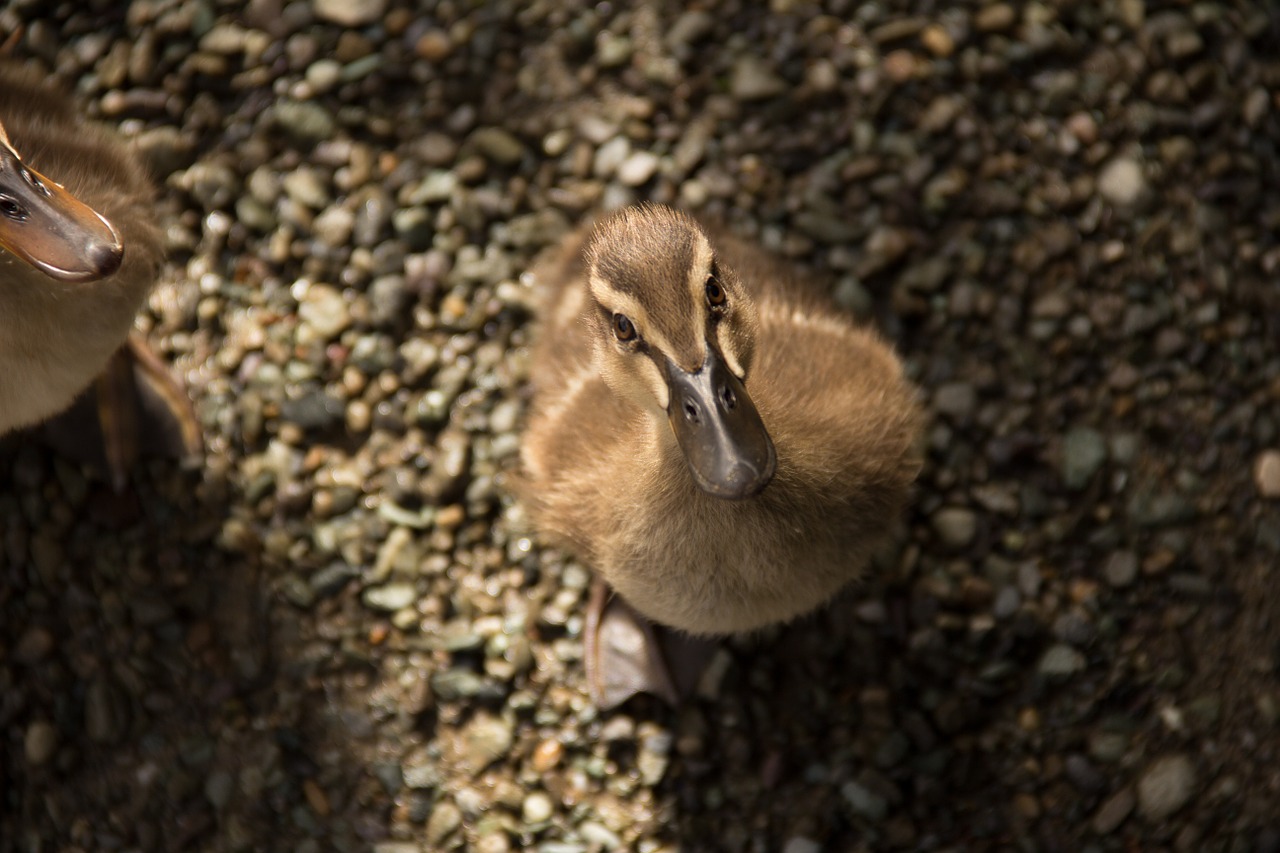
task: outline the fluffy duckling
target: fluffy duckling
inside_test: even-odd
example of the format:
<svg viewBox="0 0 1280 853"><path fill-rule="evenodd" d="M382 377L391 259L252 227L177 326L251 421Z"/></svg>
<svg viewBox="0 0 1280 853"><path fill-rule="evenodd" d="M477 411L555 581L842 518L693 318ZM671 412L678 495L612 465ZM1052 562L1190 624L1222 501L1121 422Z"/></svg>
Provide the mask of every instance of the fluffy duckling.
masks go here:
<svg viewBox="0 0 1280 853"><path fill-rule="evenodd" d="M897 357L872 331L859 327L795 274L754 247L712 232L685 213L646 204L614 213L567 242L533 272L546 297L531 367L535 398L522 443L522 478L517 488L537 530L593 567L619 597L595 594L585 639L589 686L598 705L609 707L644 689L673 697L676 688L653 629L628 611L690 635L724 635L787 621L817 608L860 574L898 516L920 466L921 413Z"/></svg>
<svg viewBox="0 0 1280 853"><path fill-rule="evenodd" d="M0 434L46 420L67 408L81 391L109 367L98 388L98 407L106 454L118 485L136 450L137 423L132 388L135 371L176 419L184 453L199 452L199 431L185 394L138 338L128 340L136 314L154 282L162 257L162 235L155 219L152 185L141 165L119 137L104 127L83 121L70 100L33 69L8 61L0 62L0 215L0 320Z"/></svg>

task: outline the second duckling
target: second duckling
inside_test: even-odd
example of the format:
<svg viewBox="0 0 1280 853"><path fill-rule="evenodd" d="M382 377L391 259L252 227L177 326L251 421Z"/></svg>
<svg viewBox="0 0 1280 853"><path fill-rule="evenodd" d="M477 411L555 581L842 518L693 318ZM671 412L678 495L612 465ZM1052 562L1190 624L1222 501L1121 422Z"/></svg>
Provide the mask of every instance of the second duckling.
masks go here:
<svg viewBox="0 0 1280 853"><path fill-rule="evenodd" d="M533 272L546 297L532 367L535 398L523 440L520 494L537 529L591 566L630 607L654 622L694 635L724 635L791 620L820 606L862 572L900 513L920 465L921 412L897 357L874 332L856 325L792 271L754 247L714 233L684 212L646 204L616 212L568 241ZM613 705L642 689L671 694L671 678L660 675L657 684L609 672L624 645L642 641L645 655L658 659L662 653L647 625L618 634L622 643L609 643L609 597L597 595L586 641L591 692L599 705ZM661 660L651 665L619 664L630 672L661 672Z"/></svg>

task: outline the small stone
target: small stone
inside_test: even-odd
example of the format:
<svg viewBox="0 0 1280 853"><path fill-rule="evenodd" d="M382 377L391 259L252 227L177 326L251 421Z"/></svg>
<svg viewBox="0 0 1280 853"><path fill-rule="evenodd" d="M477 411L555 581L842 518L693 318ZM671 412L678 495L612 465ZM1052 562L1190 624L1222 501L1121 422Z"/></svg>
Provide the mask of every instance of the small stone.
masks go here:
<svg viewBox="0 0 1280 853"><path fill-rule="evenodd" d="M793 836L785 841L782 849L782 853L821 853L822 847L820 843L812 839L802 836Z"/></svg>
<svg viewBox="0 0 1280 853"><path fill-rule="evenodd" d="M624 185L633 187L642 185L652 177L658 168L659 160L657 156L648 151L641 150L633 152L619 165L616 173L619 181Z"/></svg>
<svg viewBox="0 0 1280 853"><path fill-rule="evenodd" d="M53 634L44 628L37 626L32 626L24 631L12 649L12 657L16 662L28 666L36 664L44 660L54 648L55 643Z"/></svg>
<svg viewBox="0 0 1280 853"><path fill-rule="evenodd" d="M883 59L882 68L886 77L890 80L897 83L903 83L915 78L919 64L913 52L904 48L899 48L888 53Z"/></svg>
<svg viewBox="0 0 1280 853"><path fill-rule="evenodd" d="M603 824L595 821L585 821L577 828L583 840L592 845L592 849L614 850L620 848L623 843L619 836Z"/></svg>
<svg viewBox="0 0 1280 853"><path fill-rule="evenodd" d="M90 681L85 693L84 706L84 721L85 732L89 739L97 743L112 743L118 741L127 730L130 716L127 696L123 692L112 680L103 675L98 675Z"/></svg>
<svg viewBox="0 0 1280 853"><path fill-rule="evenodd" d="M856 781L851 781L844 784L839 791L852 812L856 815L874 821L881 821L885 816L888 809L888 802L882 797Z"/></svg>
<svg viewBox="0 0 1280 853"><path fill-rule="evenodd" d="M1135 796L1131 788L1125 787L1106 800L1095 813L1091 823L1094 832L1100 835L1105 835L1109 834L1119 827L1133 810L1136 800Z"/></svg>
<svg viewBox="0 0 1280 853"><path fill-rule="evenodd" d="M1131 585L1137 577L1138 569L1138 557L1133 551L1119 551L1110 555L1104 568L1104 576L1110 585L1117 588L1122 588Z"/></svg>
<svg viewBox="0 0 1280 853"><path fill-rule="evenodd" d="M1254 466L1254 478L1256 487L1260 496L1267 499L1280 498L1280 450L1270 449L1263 452L1258 456Z"/></svg>
<svg viewBox="0 0 1280 853"><path fill-rule="evenodd" d="M521 809L523 819L526 823L537 824L549 820L554 813L554 805L551 799L545 792L535 792L525 797Z"/></svg>
<svg viewBox="0 0 1280 853"><path fill-rule="evenodd" d="M314 284L307 289L298 309L299 316L302 322L311 328L319 340L328 340L334 338L350 325L351 319L347 304L340 291L330 285Z"/></svg>
<svg viewBox="0 0 1280 853"><path fill-rule="evenodd" d="M1129 744L1129 738L1121 732L1107 731L1101 731L1090 734L1088 741L1088 752L1091 757L1102 763L1116 763L1126 754Z"/></svg>
<svg viewBox="0 0 1280 853"><path fill-rule="evenodd" d="M524 147L523 143L506 130L498 127L481 127L472 133L469 140L481 153L494 162L505 165L513 165L519 162L524 153Z"/></svg>
<svg viewBox="0 0 1280 853"><path fill-rule="evenodd" d="M417 591L413 584L407 583L390 583L382 586L369 587L363 592L362 599L364 604L372 609L388 612L393 612L409 606L417 600Z"/></svg>
<svg viewBox="0 0 1280 853"><path fill-rule="evenodd" d="M936 24L931 24L924 29L920 35L921 42L928 51L936 57L945 58L951 55L955 48L954 40L945 28Z"/></svg>
<svg viewBox="0 0 1280 853"><path fill-rule="evenodd" d="M934 531L945 546L950 549L957 550L967 547L974 539L977 529L977 515L971 510L959 507L945 507L934 513L931 520Z"/></svg>
<svg viewBox="0 0 1280 853"><path fill-rule="evenodd" d="M730 92L736 99L746 101L766 99L782 94L788 85L766 65L754 56L743 55L734 63L730 83Z"/></svg>
<svg viewBox="0 0 1280 853"><path fill-rule="evenodd" d="M1073 491L1078 491L1088 484L1107 458L1107 447L1103 436L1096 430L1085 427L1078 427L1070 430L1063 438L1060 465L1060 474L1066 487Z"/></svg>
<svg viewBox="0 0 1280 853"><path fill-rule="evenodd" d="M372 24L383 16L386 9L386 0L314 0L313 7L316 16L323 20L346 27L356 27Z"/></svg>
<svg viewBox="0 0 1280 853"><path fill-rule="evenodd" d="M1110 161L1103 168L1098 177L1098 193L1107 201L1114 205L1125 207L1132 205L1140 199L1146 190L1146 181L1141 164L1131 157L1120 156Z"/></svg>
<svg viewBox="0 0 1280 853"><path fill-rule="evenodd" d="M943 384L936 389L933 396L934 407L939 413L943 414L956 421L963 421L969 418L975 409L977 397L976 391L973 385L969 383L956 381Z"/></svg>
<svg viewBox="0 0 1280 853"><path fill-rule="evenodd" d="M461 744L464 751L463 762L473 773L478 773L491 763L504 755L510 749L513 739L512 725L501 718L485 713L479 713L466 725L461 734Z"/></svg>
<svg viewBox="0 0 1280 853"><path fill-rule="evenodd" d="M447 801L438 804L432 812L425 828L425 838L430 849L443 849L443 842L461 826L462 820L462 814L458 807L451 802Z"/></svg>
<svg viewBox="0 0 1280 853"><path fill-rule="evenodd" d="M1085 668L1086 662L1083 654L1066 644L1059 643L1048 648L1042 657L1038 665L1038 672L1044 676L1056 679L1068 677Z"/></svg>
<svg viewBox="0 0 1280 853"><path fill-rule="evenodd" d="M1162 821L1177 811L1188 802L1195 790L1195 767L1185 754L1175 754L1157 759L1144 771L1138 782L1137 791L1138 808L1143 817L1154 823Z"/></svg>
<svg viewBox="0 0 1280 853"><path fill-rule="evenodd" d="M1012 5L1002 3L998 3L986 6L978 12L974 19L974 24L977 29L984 32L994 32L1006 30L1013 25L1016 19L1016 12Z"/></svg>
<svg viewBox="0 0 1280 853"><path fill-rule="evenodd" d="M531 763L534 770L540 773L545 773L558 765L564 754L564 748L562 742L553 738L540 742L533 752Z"/></svg>
<svg viewBox="0 0 1280 853"><path fill-rule="evenodd" d="M49 721L38 720L33 722L28 726L24 735L24 753L27 764L34 767L43 765L51 758L56 750L58 742L58 731Z"/></svg>
<svg viewBox="0 0 1280 853"><path fill-rule="evenodd" d="M333 116L319 103L312 101L279 100L272 108L270 118L274 125L289 135L303 141L314 143L331 138L335 132L336 122Z"/></svg>
<svg viewBox="0 0 1280 853"><path fill-rule="evenodd" d="M448 57L452 51L453 45L446 31L436 28L432 28L424 32L414 44L415 53L421 58L431 63L439 63Z"/></svg>

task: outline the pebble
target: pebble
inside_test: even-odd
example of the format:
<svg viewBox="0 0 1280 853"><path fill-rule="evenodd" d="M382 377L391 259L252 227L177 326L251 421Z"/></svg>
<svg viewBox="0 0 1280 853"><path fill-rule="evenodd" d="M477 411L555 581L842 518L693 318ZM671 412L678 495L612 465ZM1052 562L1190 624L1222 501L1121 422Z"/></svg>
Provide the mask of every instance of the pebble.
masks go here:
<svg viewBox="0 0 1280 853"><path fill-rule="evenodd" d="M444 841L456 831L462 824L462 814L459 808L453 803L446 800L436 805L427 822L425 829L424 836L430 849L442 849Z"/></svg>
<svg viewBox="0 0 1280 853"><path fill-rule="evenodd" d="M977 515L971 510L959 507L946 507L935 512L931 519L932 527L945 547L952 550L960 550L971 544L975 537L977 529Z"/></svg>
<svg viewBox="0 0 1280 853"><path fill-rule="evenodd" d="M635 187L646 183L654 174L657 170L659 163L658 157L649 151L634 151L623 160L617 168L617 179L625 185Z"/></svg>
<svg viewBox="0 0 1280 853"><path fill-rule="evenodd" d="M462 756L463 764L474 773L478 773L491 763L506 754L511 746L514 736L511 724L503 719L487 713L478 713L465 727L461 733L464 752Z"/></svg>
<svg viewBox="0 0 1280 853"><path fill-rule="evenodd" d="M510 132L498 127L483 127L475 130L469 138L469 142L494 162L504 165L513 165L519 162L525 153L525 145Z"/></svg>
<svg viewBox="0 0 1280 853"><path fill-rule="evenodd" d="M1111 160L1102 169L1098 177L1098 191L1102 198L1114 205L1125 207L1132 206L1143 196L1147 188L1145 175L1141 163L1130 157L1122 156Z"/></svg>
<svg viewBox="0 0 1280 853"><path fill-rule="evenodd" d="M104 744L117 742L125 733L130 721L128 698L110 677L101 674L91 678L85 691L84 706L84 726L86 735L95 743Z"/></svg>
<svg viewBox="0 0 1280 853"><path fill-rule="evenodd" d="M1110 585L1117 588L1129 587L1137 578L1139 563L1137 555L1131 551L1118 551L1108 556L1103 572L1105 578Z"/></svg>
<svg viewBox="0 0 1280 853"><path fill-rule="evenodd" d="M1254 479L1257 490L1260 496L1267 499L1273 499L1280 498L1280 450L1271 449L1262 452L1256 459L1254 467Z"/></svg>
<svg viewBox="0 0 1280 853"><path fill-rule="evenodd" d="M372 24L383 16L387 5L386 0L314 0L313 7L316 15L322 19L346 27L357 27Z"/></svg>
<svg viewBox="0 0 1280 853"><path fill-rule="evenodd" d="M385 585L366 588L361 597L365 605L373 609L388 612L394 612L411 605L417 600L418 594L414 585L409 583L389 583Z"/></svg>
<svg viewBox="0 0 1280 853"><path fill-rule="evenodd" d="M935 24L931 24L924 29L920 35L921 42L930 53L939 58L947 58L955 51L955 41L945 27Z"/></svg>
<svg viewBox="0 0 1280 853"><path fill-rule="evenodd" d="M1042 675L1054 679L1067 678L1084 669L1086 664L1085 657L1078 651L1065 643L1059 643L1049 647L1042 656L1036 670Z"/></svg>
<svg viewBox="0 0 1280 853"><path fill-rule="evenodd" d="M1136 799L1132 789L1127 786L1111 796L1097 809L1091 821L1091 826L1094 832L1100 835L1108 835L1115 831L1127 818L1134 808Z"/></svg>
<svg viewBox="0 0 1280 853"><path fill-rule="evenodd" d="M1006 30L1016 22L1017 13L1013 6L1003 3L992 3L981 8L974 19L974 25L979 31L990 32Z"/></svg>
<svg viewBox="0 0 1280 853"><path fill-rule="evenodd" d="M56 727L47 721L43 720L37 720L28 725L23 740L25 761L34 768L45 764L54 754L58 744L58 733Z"/></svg>
<svg viewBox="0 0 1280 853"><path fill-rule="evenodd" d="M971 416L976 406L977 395L976 390L971 383L957 381L943 384L936 389L933 397L934 407L938 412L947 416L956 421L963 422Z"/></svg>
<svg viewBox="0 0 1280 853"><path fill-rule="evenodd" d="M857 781L850 781L841 786L840 791L842 797L852 812L856 815L875 822L883 820L888 810L888 802L882 797Z"/></svg>
<svg viewBox="0 0 1280 853"><path fill-rule="evenodd" d="M1062 441L1060 472L1064 485L1072 491L1079 491L1088 485L1107 458L1107 446L1104 437L1096 430L1086 427L1076 427L1067 432Z"/></svg>
<svg viewBox="0 0 1280 853"><path fill-rule="evenodd" d="M1156 823L1164 821L1180 809L1190 800L1196 789L1196 775L1193 763L1186 754L1173 754L1157 759L1142 772L1137 785L1138 812L1149 822Z"/></svg>
<svg viewBox="0 0 1280 853"><path fill-rule="evenodd" d="M822 847L820 843L810 838L802 836L792 836L785 841L782 848L782 853L821 853Z"/></svg>
<svg viewBox="0 0 1280 853"><path fill-rule="evenodd" d="M739 56L733 64L730 81L730 92L735 98L745 101L763 100L782 94L787 88L787 84L759 59L748 54Z"/></svg>
<svg viewBox="0 0 1280 853"><path fill-rule="evenodd" d="M524 821L531 824L540 824L550 819L554 813L554 805L550 797L542 792L535 792L524 798L521 810Z"/></svg>

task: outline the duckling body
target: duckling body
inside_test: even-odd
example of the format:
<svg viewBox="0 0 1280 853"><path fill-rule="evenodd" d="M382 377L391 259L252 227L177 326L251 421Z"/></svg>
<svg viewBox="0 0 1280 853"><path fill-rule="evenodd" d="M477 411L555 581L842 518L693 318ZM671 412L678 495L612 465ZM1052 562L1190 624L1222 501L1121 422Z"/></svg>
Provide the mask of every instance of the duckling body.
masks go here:
<svg viewBox="0 0 1280 853"><path fill-rule="evenodd" d="M140 162L119 136L105 127L83 120L70 99L31 67L0 60L0 271L0 434L44 421L66 409L96 379L96 421L106 459L118 488L139 450L141 429L147 427L149 443L173 454L193 458L201 449L199 429L185 392L138 336L130 337L134 319L156 278L163 256L162 232L156 221L153 185ZM95 455L80 426L63 427L61 444L80 455ZM150 422L142 424L142 407L149 406Z"/></svg>
<svg viewBox="0 0 1280 853"><path fill-rule="evenodd" d="M521 449L525 481L520 491L535 527L590 565L638 612L660 624L698 635L742 632L785 621L815 609L860 574L900 513L920 464L917 448L922 418L896 356L873 332L855 325L795 274L752 246L711 232L690 217L665 207L645 206L612 214L586 235L578 234L534 272L547 297L531 366L535 398ZM725 422L723 447L706 451L721 438L688 435L689 423L716 432L717 406ZM708 395L687 397L680 388L711 375Z"/></svg>

